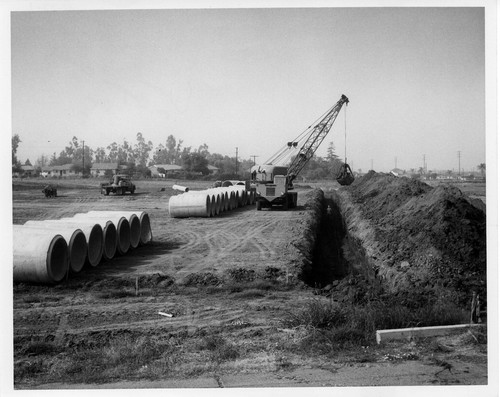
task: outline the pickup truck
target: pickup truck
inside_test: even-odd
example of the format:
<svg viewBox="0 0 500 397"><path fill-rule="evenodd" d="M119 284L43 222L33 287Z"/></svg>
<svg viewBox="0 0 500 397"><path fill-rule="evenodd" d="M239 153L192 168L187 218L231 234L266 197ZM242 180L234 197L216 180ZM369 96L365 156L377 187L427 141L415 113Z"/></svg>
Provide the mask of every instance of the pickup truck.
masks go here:
<svg viewBox="0 0 500 397"><path fill-rule="evenodd" d="M127 192L134 194L136 187L131 181L129 176L125 175L114 175L113 180L108 183L101 184L101 194L109 195L111 193L118 195L123 195Z"/></svg>

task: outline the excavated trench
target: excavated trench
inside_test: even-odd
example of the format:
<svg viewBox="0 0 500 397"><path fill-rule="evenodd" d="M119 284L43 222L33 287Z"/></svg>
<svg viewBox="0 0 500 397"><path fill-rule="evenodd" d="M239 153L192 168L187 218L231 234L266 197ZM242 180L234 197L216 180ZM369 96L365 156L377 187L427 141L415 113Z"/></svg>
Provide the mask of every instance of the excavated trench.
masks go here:
<svg viewBox="0 0 500 397"><path fill-rule="evenodd" d="M308 285L315 288L323 288L336 280L340 280L351 274L363 273L369 279L373 279L375 275L364 247L361 241L349 233L339 198L334 191L323 192L318 199L319 205L316 211L316 226L313 241L312 249L309 256L310 260L310 265L304 268L301 279Z"/></svg>
<svg viewBox="0 0 500 397"><path fill-rule="evenodd" d="M337 280L360 276L365 284L382 285L386 291L398 294L433 294L448 297L463 306L475 292L486 297L486 218L484 208L455 187L448 185L430 186L422 182L405 178L399 179L386 174L371 173L354 182L351 186L334 191L317 192L309 207L313 209L309 229L303 238L308 240L309 249L300 279L313 288L324 288L330 284L337 285Z"/></svg>
<svg viewBox="0 0 500 397"><path fill-rule="evenodd" d="M303 281L310 286L317 288L322 288L329 284L334 280L340 279L346 276L349 271L349 266L348 262L344 256L343 242L346 236L346 227L339 206L332 198L332 194L325 194L321 199L319 210L316 215L320 217L317 223L316 235L311 255L311 265L303 274Z"/></svg>

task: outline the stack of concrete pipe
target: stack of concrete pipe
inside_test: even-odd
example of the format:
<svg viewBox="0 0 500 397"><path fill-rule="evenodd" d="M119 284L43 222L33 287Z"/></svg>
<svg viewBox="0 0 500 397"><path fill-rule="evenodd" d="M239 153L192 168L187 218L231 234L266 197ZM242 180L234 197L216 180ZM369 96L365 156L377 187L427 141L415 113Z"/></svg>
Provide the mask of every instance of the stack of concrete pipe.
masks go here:
<svg viewBox="0 0 500 397"><path fill-rule="evenodd" d="M152 235L149 216L145 211L92 211L77 214L73 217L63 218L57 220L29 221L22 225L14 225L14 281L42 283L56 283L62 280L68 273L77 273L81 271L86 263L91 267L95 267L104 260L110 260L117 254L124 255L132 248L149 243L152 239Z"/></svg>
<svg viewBox="0 0 500 397"><path fill-rule="evenodd" d="M174 218L197 217L214 217L224 212L255 203L255 190L250 190L244 184L212 188L200 191L192 191L177 185L177 190L184 191L184 193L172 196L169 200L168 208L170 216Z"/></svg>

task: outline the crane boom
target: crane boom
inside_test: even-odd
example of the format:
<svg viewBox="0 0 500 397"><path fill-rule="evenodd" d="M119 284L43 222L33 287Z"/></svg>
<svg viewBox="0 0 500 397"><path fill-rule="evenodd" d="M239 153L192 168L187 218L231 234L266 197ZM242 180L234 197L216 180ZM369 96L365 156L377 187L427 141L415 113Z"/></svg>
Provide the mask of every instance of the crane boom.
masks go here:
<svg viewBox="0 0 500 397"><path fill-rule="evenodd" d="M350 100L343 94L340 100L335 105L316 125L299 151L299 152L292 162L288 169L287 177L290 185L314 154L330 130L334 122L344 103L347 105Z"/></svg>
<svg viewBox="0 0 500 397"><path fill-rule="evenodd" d="M326 113L314 127L312 132L308 133L310 127L301 134L301 138L297 141L287 143L287 147L277 153L263 165L254 165L251 170L251 179L254 185L256 192L256 206L257 210L267 207L280 206L285 209L296 207L297 203L298 193L293 191L293 181L312 157L330 130L340 111L343 105L348 103L349 99L343 94L339 101L329 110ZM305 140L289 167L280 164L283 160L292 156L297 146L304 138ZM353 181L346 178L347 169L340 179L340 184L348 184Z"/></svg>

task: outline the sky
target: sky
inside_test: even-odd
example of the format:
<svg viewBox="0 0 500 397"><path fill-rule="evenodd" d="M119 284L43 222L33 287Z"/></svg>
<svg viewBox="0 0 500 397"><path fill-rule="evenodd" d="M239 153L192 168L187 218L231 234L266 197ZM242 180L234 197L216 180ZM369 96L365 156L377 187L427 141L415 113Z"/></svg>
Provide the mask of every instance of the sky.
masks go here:
<svg viewBox="0 0 500 397"><path fill-rule="evenodd" d="M127 141L134 144L138 131L156 147L172 135L194 149L206 143L210 152L234 156L238 147L238 157L264 162L287 142L298 136L345 94L351 102L341 112L316 154L325 156L329 143L333 142L337 156L347 159L352 169L388 171L396 166L401 169L458 170L459 164L467 172L486 162L485 9L481 7L323 7L303 8L250 8L107 10L14 11L11 15L11 86L12 134L18 134L21 140L17 154L19 160L35 162L41 155L59 154L75 136L93 149Z"/></svg>

